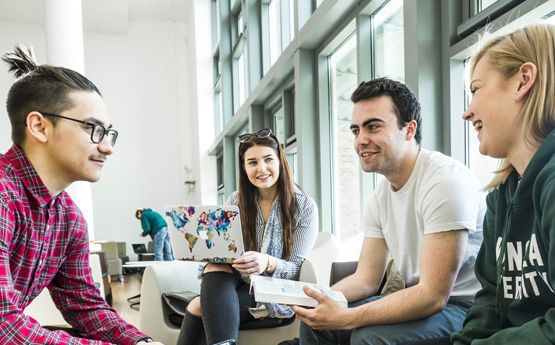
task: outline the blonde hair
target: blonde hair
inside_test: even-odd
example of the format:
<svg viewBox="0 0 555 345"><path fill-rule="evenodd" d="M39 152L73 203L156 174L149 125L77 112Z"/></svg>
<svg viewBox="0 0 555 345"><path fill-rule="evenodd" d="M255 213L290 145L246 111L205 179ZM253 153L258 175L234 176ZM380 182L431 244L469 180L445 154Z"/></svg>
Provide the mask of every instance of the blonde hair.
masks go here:
<svg viewBox="0 0 555 345"><path fill-rule="evenodd" d="M523 63L532 62L537 68L537 74L536 79L524 101L522 134L528 143L532 139L541 143L555 127L555 26L547 24L540 24L536 25L530 25L517 30L512 33L490 39L473 57L470 72L473 76L477 63L486 56L490 65L508 79L518 72ZM512 165L507 159L503 159L500 164L500 169L495 172L494 178L484 189L490 189L494 188L505 182L508 177L514 169Z"/></svg>

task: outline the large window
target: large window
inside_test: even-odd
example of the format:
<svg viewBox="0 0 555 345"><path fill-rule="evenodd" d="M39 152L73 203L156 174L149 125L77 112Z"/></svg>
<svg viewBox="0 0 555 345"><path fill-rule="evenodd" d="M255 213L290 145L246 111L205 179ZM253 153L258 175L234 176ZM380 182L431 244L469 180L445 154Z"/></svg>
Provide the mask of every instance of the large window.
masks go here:
<svg viewBox="0 0 555 345"><path fill-rule="evenodd" d="M295 183L298 183L298 179L297 156L296 148L290 153L286 153L287 157L291 172L292 172Z"/></svg>
<svg viewBox="0 0 555 345"><path fill-rule="evenodd" d="M374 15L373 19L374 35L373 39L374 49L374 65L375 77L385 77L404 82L404 37L403 14L402 0L392 0Z"/></svg>
<svg viewBox="0 0 555 345"><path fill-rule="evenodd" d="M483 187L492 181L496 170L498 170L500 161L497 159L482 155L479 151L479 142L477 134L470 122L465 121L464 128L465 148L465 164L471 169L478 179ZM464 62L464 73L465 79L464 96L465 111L470 103L472 97L469 89L470 83L470 59L466 59ZM555 17L548 15L537 21L544 21L551 24L555 23ZM481 6L487 6L481 8L482 10L496 2L498 0L493 0L489 1L481 1ZM461 121L462 114L457 114L455 121ZM534 20L530 20L527 24L533 24Z"/></svg>
<svg viewBox="0 0 555 345"><path fill-rule="evenodd" d="M360 248L362 229L361 225L360 200L360 164L359 159L353 148L353 136L350 128L353 105L350 96L357 86L356 35L352 34L337 50L330 55L328 59L330 75L330 109L332 117L333 145L333 205L334 222L333 226L334 232L345 248L350 247L357 257L359 252L351 248Z"/></svg>
<svg viewBox="0 0 555 345"><path fill-rule="evenodd" d="M457 33L460 38L471 35L479 29L510 11L512 11L524 1L522 0L461 0L462 16L462 22L457 27ZM539 6L541 1L526 1ZM513 13L515 13L515 17L521 16L518 10ZM499 23L502 25L506 25L506 23Z"/></svg>
<svg viewBox="0 0 555 345"><path fill-rule="evenodd" d="M239 109L246 99L248 95L248 56L246 40L246 27L247 23L244 19L244 0L237 1L236 2L237 8L233 16L234 19L232 29L233 36L235 36L233 52L233 84L234 96L233 94L234 113Z"/></svg>
<svg viewBox="0 0 555 345"><path fill-rule="evenodd" d="M269 0L267 3L268 22L270 49L270 65L273 65L287 46L293 39L294 35L294 0Z"/></svg>
<svg viewBox="0 0 555 345"><path fill-rule="evenodd" d="M281 54L282 50L281 29L281 21L280 0L272 0L269 4L269 14L270 48L270 53L271 65L273 65L277 59Z"/></svg>
<svg viewBox="0 0 555 345"><path fill-rule="evenodd" d="M478 4L477 8L478 12L480 12L491 6L493 4L499 0L475 0Z"/></svg>
<svg viewBox="0 0 555 345"><path fill-rule="evenodd" d="M213 19L222 21L213 25L214 63L214 104L218 137L209 149L209 154L218 158L218 166L223 168L218 178L219 194L235 191L238 166L236 160L237 134L270 126L283 146L296 181L319 204L320 230L336 234L343 246L341 259L357 259L362 241L364 208L383 175L363 173L353 147L353 137L349 129L353 104L349 98L361 80L386 77L408 83L417 90L423 105L426 138L435 138L424 144L426 148L444 152L469 165L483 183L488 183L497 164L480 155L475 132L460 118L465 106L463 61L472 53L470 48L476 41L475 33L488 23L506 30L512 21L519 25L532 23L529 16L540 12L544 15L555 11L555 0L475 0L441 1L441 6L405 0L340 1L314 0L213 0ZM408 45L412 46L410 52L403 49ZM414 30L405 30L408 23Z"/></svg>
<svg viewBox="0 0 555 345"><path fill-rule="evenodd" d="M223 165L224 167L223 160L223 152L220 152L217 157L217 175L218 203L222 206L225 202L225 197L226 199L225 193L224 176Z"/></svg>
<svg viewBox="0 0 555 345"><path fill-rule="evenodd" d="M279 141L284 147L286 142L285 134L285 130L284 111L282 106L280 106L274 110L273 113L274 134Z"/></svg>
<svg viewBox="0 0 555 345"><path fill-rule="evenodd" d="M391 0L376 13L373 17L373 36L372 40L374 47L373 51L374 73L375 78L385 77L402 82L405 82L404 63L404 26L402 0ZM382 181L385 177L379 173L373 175L375 185Z"/></svg>
<svg viewBox="0 0 555 345"><path fill-rule="evenodd" d="M247 65L247 55L246 51L247 47L242 40L242 49L238 52L238 56L236 59L236 65L238 80L237 90L238 92L238 107L243 104L246 99L248 91L248 79L246 74L248 66Z"/></svg>
<svg viewBox="0 0 555 345"><path fill-rule="evenodd" d="M221 76L222 72L221 69L222 63L219 50L220 44L220 14L219 1L213 0L211 6L212 25L213 55L214 96L214 110L215 136L217 136L222 130L224 126L223 103L223 96L221 90Z"/></svg>

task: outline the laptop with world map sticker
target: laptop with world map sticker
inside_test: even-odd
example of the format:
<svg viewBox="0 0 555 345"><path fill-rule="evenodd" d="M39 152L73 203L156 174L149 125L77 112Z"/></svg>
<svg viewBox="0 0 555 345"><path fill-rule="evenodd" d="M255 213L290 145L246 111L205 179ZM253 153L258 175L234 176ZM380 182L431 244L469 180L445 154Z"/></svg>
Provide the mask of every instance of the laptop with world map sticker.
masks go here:
<svg viewBox="0 0 555 345"><path fill-rule="evenodd" d="M174 258L179 260L207 262L232 263L234 259L242 257L244 252L243 240L239 209L237 205L195 205L189 206L176 205L164 207Z"/></svg>

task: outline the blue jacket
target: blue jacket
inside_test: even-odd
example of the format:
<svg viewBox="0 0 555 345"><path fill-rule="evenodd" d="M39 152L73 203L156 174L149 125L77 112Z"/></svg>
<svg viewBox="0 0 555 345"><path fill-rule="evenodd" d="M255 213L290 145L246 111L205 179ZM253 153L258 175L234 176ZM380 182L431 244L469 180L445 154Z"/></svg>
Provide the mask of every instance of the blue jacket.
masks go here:
<svg viewBox="0 0 555 345"><path fill-rule="evenodd" d="M154 236L162 229L168 225L162 216L149 208L142 211L141 216L141 224L143 231L142 236L150 235L153 240Z"/></svg>

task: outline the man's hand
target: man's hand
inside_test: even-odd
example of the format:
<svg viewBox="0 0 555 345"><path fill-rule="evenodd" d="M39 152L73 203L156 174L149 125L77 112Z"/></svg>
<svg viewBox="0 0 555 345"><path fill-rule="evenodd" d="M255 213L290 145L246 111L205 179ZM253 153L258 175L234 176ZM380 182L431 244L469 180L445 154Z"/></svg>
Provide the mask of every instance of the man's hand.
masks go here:
<svg viewBox="0 0 555 345"><path fill-rule="evenodd" d="M163 343L159 342L154 342L148 343L145 341L141 341L136 344L137 345L146 345L150 344L151 345L164 345Z"/></svg>
<svg viewBox="0 0 555 345"><path fill-rule="evenodd" d="M241 273L246 274L244 275L260 274L264 272L268 263L269 258L268 255L253 251L245 252L244 256L240 258L233 261L232 267Z"/></svg>
<svg viewBox="0 0 555 345"><path fill-rule="evenodd" d="M348 309L342 307L328 296L318 292L305 286L303 290L306 295L313 298L318 301L318 306L313 309L296 306L290 306L300 320L316 330L330 330L353 329L349 324L349 321Z"/></svg>
<svg viewBox="0 0 555 345"><path fill-rule="evenodd" d="M144 235L142 233L138 236L143 237L144 237Z"/></svg>

